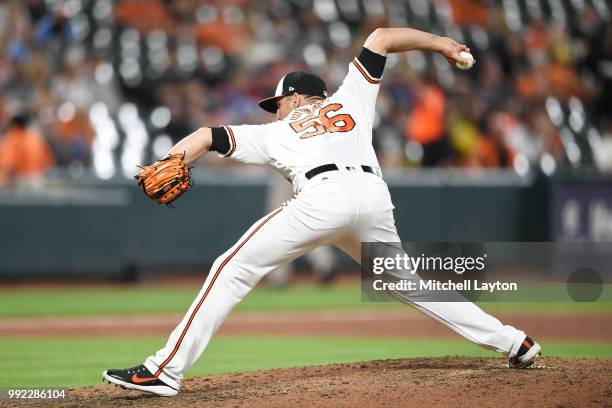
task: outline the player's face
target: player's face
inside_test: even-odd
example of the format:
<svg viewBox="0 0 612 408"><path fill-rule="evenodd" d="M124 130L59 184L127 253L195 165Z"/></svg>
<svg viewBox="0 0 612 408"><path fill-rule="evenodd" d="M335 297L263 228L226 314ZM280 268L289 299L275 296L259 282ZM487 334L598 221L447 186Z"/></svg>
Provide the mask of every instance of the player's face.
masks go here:
<svg viewBox="0 0 612 408"><path fill-rule="evenodd" d="M281 120L285 118L295 107L295 99L294 101L295 94L280 99L277 103L278 108L276 112L276 119Z"/></svg>

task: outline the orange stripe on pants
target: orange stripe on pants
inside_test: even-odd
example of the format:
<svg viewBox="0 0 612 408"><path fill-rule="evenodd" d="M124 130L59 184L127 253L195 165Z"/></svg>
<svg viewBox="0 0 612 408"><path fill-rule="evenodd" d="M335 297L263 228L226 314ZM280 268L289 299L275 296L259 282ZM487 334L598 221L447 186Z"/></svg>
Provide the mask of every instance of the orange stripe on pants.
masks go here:
<svg viewBox="0 0 612 408"><path fill-rule="evenodd" d="M189 319L178 340L172 352L159 367L154 376L158 377L161 373L164 367L170 362L177 352L195 316L212 288L220 273L227 264L238 252L255 234L258 231L272 218L282 211L283 207L281 207L273 212L256 227L236 248L221 264L217 269L208 287L202 296L196 307L191 314Z"/></svg>

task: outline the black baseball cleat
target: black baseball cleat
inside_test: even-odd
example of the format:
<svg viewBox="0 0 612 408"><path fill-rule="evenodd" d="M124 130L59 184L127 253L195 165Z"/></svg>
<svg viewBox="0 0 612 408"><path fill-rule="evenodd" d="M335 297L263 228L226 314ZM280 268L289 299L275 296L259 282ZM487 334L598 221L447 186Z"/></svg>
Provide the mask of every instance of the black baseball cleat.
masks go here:
<svg viewBox="0 0 612 408"><path fill-rule="evenodd" d="M155 376L143 365L139 365L128 369L110 369L103 372L103 380L119 386L124 389L131 389L155 394L161 396L174 396L178 394L178 390L168 385Z"/></svg>
<svg viewBox="0 0 612 408"><path fill-rule="evenodd" d="M509 367L517 369L524 368L531 366L534 362L537 357L541 355L541 346L537 342L533 341L530 337L526 336L521 345L518 352L515 356L509 358Z"/></svg>

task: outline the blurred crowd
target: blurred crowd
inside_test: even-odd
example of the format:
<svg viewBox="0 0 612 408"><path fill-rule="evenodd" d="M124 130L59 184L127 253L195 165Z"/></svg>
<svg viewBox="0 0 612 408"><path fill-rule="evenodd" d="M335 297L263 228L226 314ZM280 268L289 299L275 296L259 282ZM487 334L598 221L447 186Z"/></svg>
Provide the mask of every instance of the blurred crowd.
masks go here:
<svg viewBox="0 0 612 408"><path fill-rule="evenodd" d="M135 165L161 156L172 144L201 125L264 123L274 118L256 106L258 98L272 94L279 78L290 70L305 69L323 76L332 91L341 83L351 61L372 29L384 26L411 27L446 35L469 45L478 63L471 70L462 71L450 66L441 56L417 52L389 56L381 87L374 132L374 144L383 168L424 167L511 168L521 174L535 168L551 175L558 168L592 167L604 172L612 172L612 124L609 103L612 98L612 10L605 0L268 0L4 0L0 5L0 186L17 179L35 180L52 169L62 169L74 178L90 173L102 179L133 174ZM214 158L203 165L214 165Z"/></svg>

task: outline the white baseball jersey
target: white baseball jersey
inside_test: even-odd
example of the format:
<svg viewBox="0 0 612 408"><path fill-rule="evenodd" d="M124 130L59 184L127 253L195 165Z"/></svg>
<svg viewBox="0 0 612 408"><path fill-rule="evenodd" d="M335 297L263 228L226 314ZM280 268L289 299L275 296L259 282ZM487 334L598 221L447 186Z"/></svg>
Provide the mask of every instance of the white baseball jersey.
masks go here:
<svg viewBox="0 0 612 408"><path fill-rule="evenodd" d="M330 98L297 108L282 120L262 125L225 126L230 136L230 149L226 156L245 163L269 164L276 168L284 177L293 183L295 192L299 191L306 179L304 173L316 167L327 164L336 164L340 168L349 167L358 168L362 165L380 168L372 144L372 128L374 120L376 99L378 94L380 78L371 77L356 58L350 65L348 73L338 90Z"/></svg>

